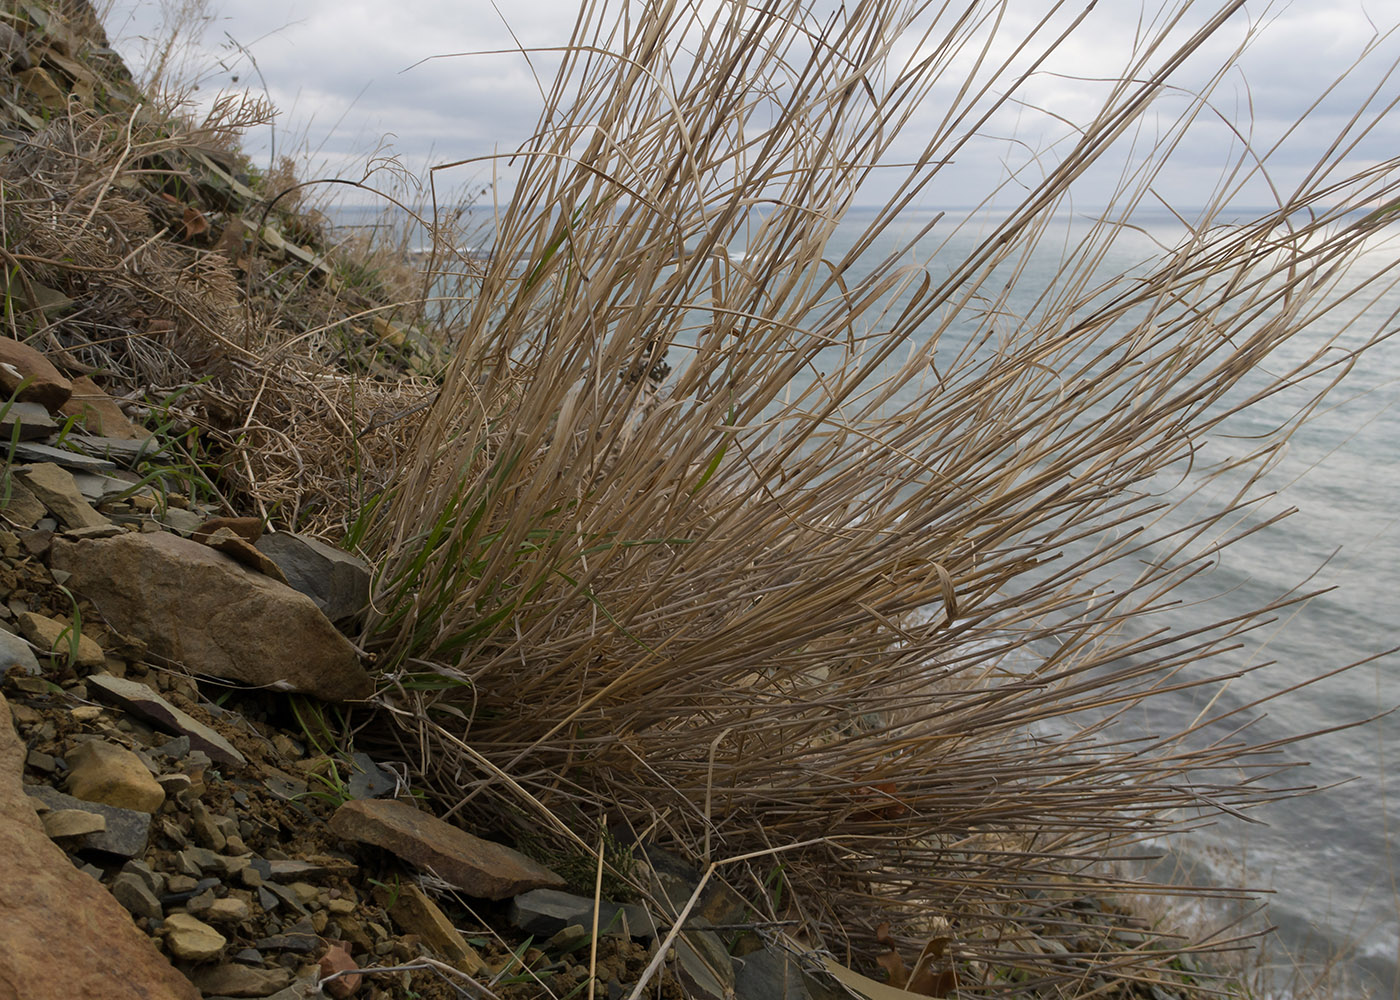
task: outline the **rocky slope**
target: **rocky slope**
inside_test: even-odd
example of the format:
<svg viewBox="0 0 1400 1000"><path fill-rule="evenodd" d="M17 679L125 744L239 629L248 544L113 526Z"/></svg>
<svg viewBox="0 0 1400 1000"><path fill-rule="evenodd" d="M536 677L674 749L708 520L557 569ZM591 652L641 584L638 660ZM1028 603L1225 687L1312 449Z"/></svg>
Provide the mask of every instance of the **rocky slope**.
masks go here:
<svg viewBox="0 0 1400 1000"><path fill-rule="evenodd" d="M118 417L113 402L89 390L91 403L111 408L107 437L51 431L67 402L65 380L22 343L0 342L16 395L2 422L14 445L0 517L0 641L5 688L0 710L0 788L11 865L0 877L0 926L10 947L0 966L0 995L177 997L436 996L474 995L493 980L500 994L564 996L588 979L593 900L563 892L566 880L527 856L435 818L413 797L405 763L377 762L340 744L315 745L307 717L373 693L372 679L331 618L353 619L369 594L367 566L323 543L286 532L267 535L259 518L213 517L145 484L130 467L153 442ZM793 996L803 995L797 966L753 944L737 958L707 920L736 937L748 913L742 901L711 892L670 947L674 965L661 977L663 995L768 997L773 975L793 977ZM642 862L661 907L607 905L595 973L606 996L637 979L699 875L653 847ZM303 724L282 727L296 704Z"/></svg>

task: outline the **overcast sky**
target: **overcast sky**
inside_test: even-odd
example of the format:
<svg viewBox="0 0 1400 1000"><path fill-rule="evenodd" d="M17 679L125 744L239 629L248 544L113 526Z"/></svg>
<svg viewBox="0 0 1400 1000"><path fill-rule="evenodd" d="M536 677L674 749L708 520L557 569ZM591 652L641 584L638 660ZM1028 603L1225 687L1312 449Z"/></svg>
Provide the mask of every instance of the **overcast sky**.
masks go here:
<svg viewBox="0 0 1400 1000"><path fill-rule="evenodd" d="M433 164L511 150L529 134L543 102L530 68L520 53L423 60L440 54L510 48L565 43L577 13L576 0L391 0L211 0L210 15L179 75L199 83L198 99L248 87L266 94L280 110L275 139L278 151L310 156L315 170L360 179L368 159L386 147L417 171ZM1290 4L1251 3L1176 78L1186 88L1196 87L1251 33L1253 38L1239 65L1215 92L1213 106L1158 185L1165 197L1186 206L1204 203L1228 161L1239 152L1226 122L1252 122L1254 145L1270 146L1397 17L1395 0L1295 0ZM1062 118L1080 122L1094 110L1095 78L1119 72L1141 14L1136 0L1101 0L1075 39L1031 83L1024 96ZM965 151L938 184L936 199L945 205L972 205L1026 149L1046 150L1064 124L1032 110L1009 108L988 124L989 138ZM1368 96L1400 53L1396 37L1382 38L1374 55L1340 87L1271 163L1276 183L1293 183ZM155 0L116 0L106 21L116 46L138 70L156 49L163 4ZM1393 123L1352 155L1355 161L1400 153L1400 131ZM1011 0L1005 37L1012 38L1047 5L1047 0ZM442 178L461 188L492 179L487 167L452 170ZM1235 201L1267 204L1267 188L1255 183ZM268 159L269 135L250 137L254 158ZM1165 97L1159 112L1168 119L1184 107L1184 98ZM497 178L501 195L508 198L514 174L504 167ZM1393 79L1383 86L1384 101L1400 95L1400 83ZM858 200L877 203L883 194L878 182ZM549 56L536 56L536 67L547 77ZM1092 182L1079 200L1092 203L1096 186Z"/></svg>

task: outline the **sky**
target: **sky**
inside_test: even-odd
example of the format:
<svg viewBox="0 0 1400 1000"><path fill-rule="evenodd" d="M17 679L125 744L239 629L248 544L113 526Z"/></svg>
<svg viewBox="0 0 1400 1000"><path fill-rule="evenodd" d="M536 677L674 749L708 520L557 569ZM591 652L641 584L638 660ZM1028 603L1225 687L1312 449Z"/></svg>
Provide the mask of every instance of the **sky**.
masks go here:
<svg viewBox="0 0 1400 1000"><path fill-rule="evenodd" d="M569 0L209 0L205 18L186 29L168 78L188 89L193 102L207 106L217 94L249 89L270 99L280 112L275 127L250 134L245 145L258 164L288 152L307 163L301 175L338 176L393 186L389 176L373 171L390 152L415 175L437 164L508 153L528 137L539 116L554 57L538 50L528 60L518 48L540 49L565 43L579 9ZM1195 207L1209 200L1225 168L1242 153L1237 132L1249 130L1253 149L1270 148L1371 45L1374 50L1268 161L1271 183L1283 189L1297 182L1378 84L1386 101L1400 93L1400 80L1385 78L1400 53L1400 39L1385 33L1398 19L1393 0L1297 0L1289 4L1248 3L1174 78L1181 88L1162 95L1132 150L1128 142L1081 186L1084 205L1102 199L1125 160L1138 159L1207 79L1248 38L1244 53L1212 92L1211 103L1154 186L1164 202ZM1145 15L1135 0L1100 0L1077 32L1020 92L1026 103L1004 107L940 177L928 207L973 205L1016 169L1031 177L1057 154L1073 125L1091 117L1103 78L1118 75ZM197 9L199 0L113 0L105 20L114 45L142 75L169 34L172 11ZM443 190L469 190L493 182L501 199L509 199L515 171L499 158L437 173ZM1026 33L1052 0L1010 0L997 53ZM1347 156L1361 164L1400 151L1400 127L1392 120ZM1257 178L1232 195L1233 204L1266 205L1273 200L1268 184ZM878 176L856 201L880 204L890 187ZM1178 2L1194 11L1199 23L1214 6ZM933 122L941 92L935 90L926 113ZM917 117L910 131L914 142L922 123ZM1015 197L1016 181L999 198Z"/></svg>

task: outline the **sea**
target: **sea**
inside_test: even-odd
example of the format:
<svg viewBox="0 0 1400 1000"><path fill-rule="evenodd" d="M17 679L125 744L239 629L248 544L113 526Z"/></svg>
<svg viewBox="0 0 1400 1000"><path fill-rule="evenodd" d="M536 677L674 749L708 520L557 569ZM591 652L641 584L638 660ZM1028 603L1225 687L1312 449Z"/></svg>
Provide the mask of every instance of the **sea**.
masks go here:
<svg viewBox="0 0 1400 1000"><path fill-rule="evenodd" d="M1280 613L1277 622L1245 637L1243 647L1199 669L1215 675L1267 661L1270 665L1228 681L1155 698L1122 723L1160 732L1188 724L1203 711L1245 706L1283 691L1247 713L1256 743L1315 733L1284 752L1297 766L1272 780L1306 792L1148 845L1163 858L1154 868L1190 884L1250 887L1251 928L1278 928L1245 963L1266 966L1263 996L1304 996L1318 970L1332 970L1326 996L1400 997L1400 810L1400 690L1400 638L1400 343L1400 337L1371 347L1291 437L1285 453L1255 491L1274 495L1249 517L1295 509L1284 521L1224 548L1211 570L1184 583L1172 623L1179 627L1232 617L1269 603L1298 588L1324 592ZM1065 253L1089 230L1089 216L1066 213L1052 221L1021 268L1007 301L1010 323L1058 278ZM1103 274L1135 274L1188 235L1179 215L1138 213L1116 235L1099 268ZM946 212L908 259L939 277L975 250L1000 219L995 213ZM1263 401L1222 427L1225 448L1287 421L1304 395L1286 393ZM1381 292L1339 342L1352 347L1400 324L1400 288ZM1400 255L1400 232L1375 237L1350 263L1342 284L1357 284L1394 266ZM1345 313L1326 314L1261 366L1280 369L1314 343L1339 333ZM903 245L933 219L933 213L909 211L888 228L861 260L877 260ZM850 248L873 216L855 209L844 218L828 249L833 260ZM1231 919L1239 905L1197 901L1198 912L1176 915L1199 926ZM342 209L331 213L338 226L365 225L378 210ZM489 224L483 222L467 252L490 253ZM737 259L749 251L740 240L728 250ZM1186 493L1201 485L1188 479L1177 487ZM1251 212L1229 213L1243 223Z"/></svg>

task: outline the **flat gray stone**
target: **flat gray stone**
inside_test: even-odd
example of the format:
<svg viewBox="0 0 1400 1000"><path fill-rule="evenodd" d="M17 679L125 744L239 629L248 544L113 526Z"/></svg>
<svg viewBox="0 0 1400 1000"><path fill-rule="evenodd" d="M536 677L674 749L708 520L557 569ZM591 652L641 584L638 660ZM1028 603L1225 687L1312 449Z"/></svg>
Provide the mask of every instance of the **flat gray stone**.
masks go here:
<svg viewBox="0 0 1400 1000"><path fill-rule="evenodd" d="M89 472L108 472L117 470L117 466L114 462L43 444L21 442L15 446L14 453L16 458L24 462L41 463L53 463L68 469Z"/></svg>
<svg viewBox="0 0 1400 1000"><path fill-rule="evenodd" d="M159 447L154 437L139 439L127 439L70 433L64 438L68 444L90 457L110 460L128 468L135 468L137 463L158 453Z"/></svg>
<svg viewBox="0 0 1400 1000"><path fill-rule="evenodd" d="M192 511L174 507L170 507L158 515L157 520L165 526L185 536L191 535L201 527L205 520L203 516Z"/></svg>
<svg viewBox="0 0 1400 1000"><path fill-rule="evenodd" d="M7 630L0 629L0 675L17 665L30 675L37 675L42 671L29 644L23 639Z"/></svg>
<svg viewBox="0 0 1400 1000"><path fill-rule="evenodd" d="M513 897L508 918L513 926L539 939L550 937L571 925L578 924L591 929L593 918L593 899L553 889L537 889ZM600 904L598 925L600 933L606 936L627 937L648 940L657 937L657 924L645 908L636 904L623 904L602 900Z"/></svg>
<svg viewBox="0 0 1400 1000"><path fill-rule="evenodd" d="M798 963L787 955L771 949L764 949L734 960L736 971L734 991L737 1000L810 1000L811 996Z"/></svg>
<svg viewBox="0 0 1400 1000"><path fill-rule="evenodd" d="M90 503L100 504L131 490L134 484L126 479L94 472L80 472L73 472L73 479L82 494Z"/></svg>
<svg viewBox="0 0 1400 1000"><path fill-rule="evenodd" d="M34 402L14 402L5 407L0 415L0 434L7 443L13 439L16 428L18 428L18 441L31 441L43 439L60 429L58 422L53 419L44 405Z"/></svg>
<svg viewBox="0 0 1400 1000"><path fill-rule="evenodd" d="M145 684L106 674L94 674L87 678L88 690L98 697L150 722L171 735L189 738L189 746L202 750L213 760L228 764L246 764L246 759L234 746L212 728L199 722L180 709L172 705Z"/></svg>
<svg viewBox="0 0 1400 1000"><path fill-rule="evenodd" d="M398 778L391 772L381 767L363 752L354 752L350 757L356 769L350 774L347 784L352 799L376 798L393 792L399 785Z"/></svg>
<svg viewBox="0 0 1400 1000"><path fill-rule="evenodd" d="M675 940L676 964L675 971L678 979L685 989L685 995L692 1000L726 1000L734 993L734 973L733 966L726 953L722 966L713 959L711 948L690 932L684 932Z"/></svg>
<svg viewBox="0 0 1400 1000"><path fill-rule="evenodd" d="M145 917L149 919L160 919L164 913L156 895L146 883L136 873L124 872L117 875L110 885L110 890L119 903L135 917Z"/></svg>
<svg viewBox="0 0 1400 1000"><path fill-rule="evenodd" d="M139 857L145 853L152 819L151 814L79 799L45 785L35 785L24 788L28 794L55 810L78 809L102 815L106 821L105 831L76 838L69 846L76 849L91 849L129 858Z"/></svg>
<svg viewBox="0 0 1400 1000"><path fill-rule="evenodd" d="M331 621L340 621L360 613L369 604L370 568L363 560L312 537L288 532L261 535L255 546L275 562L293 588L309 596Z"/></svg>

